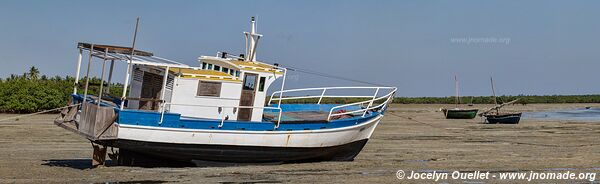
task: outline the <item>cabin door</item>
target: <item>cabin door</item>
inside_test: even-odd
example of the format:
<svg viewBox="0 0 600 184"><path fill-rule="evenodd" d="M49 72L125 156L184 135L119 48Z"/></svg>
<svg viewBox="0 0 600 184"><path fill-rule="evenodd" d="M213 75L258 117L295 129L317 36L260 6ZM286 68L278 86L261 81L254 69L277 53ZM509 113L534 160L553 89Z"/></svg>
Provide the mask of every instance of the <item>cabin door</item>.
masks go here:
<svg viewBox="0 0 600 184"><path fill-rule="evenodd" d="M243 83L240 101L240 106L254 106L254 100L258 75L257 74L245 73ZM237 119L240 121L250 121L252 117L252 109L248 108L239 108L238 117Z"/></svg>
<svg viewBox="0 0 600 184"><path fill-rule="evenodd" d="M163 78L164 77L160 75L147 72L144 72L142 86L141 94L140 98L142 98L140 101L139 109L144 110L158 110L160 103L158 100L160 97L160 93L162 89Z"/></svg>

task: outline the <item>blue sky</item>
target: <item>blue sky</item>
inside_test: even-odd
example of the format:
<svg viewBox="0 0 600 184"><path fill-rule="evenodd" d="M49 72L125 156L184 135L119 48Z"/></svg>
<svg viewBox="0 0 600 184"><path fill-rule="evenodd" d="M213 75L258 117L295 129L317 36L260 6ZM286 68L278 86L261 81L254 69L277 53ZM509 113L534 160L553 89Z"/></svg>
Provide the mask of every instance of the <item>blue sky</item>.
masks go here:
<svg viewBox="0 0 600 184"><path fill-rule="evenodd" d="M22 73L34 64L46 75L74 75L77 55L76 42L85 42L130 46L136 17L141 17L138 48L153 52L157 55L195 66L199 55L212 55L221 50L242 54L244 47L243 31L248 31L250 16L258 16L258 32L264 35L258 49L258 59L266 62L298 67L335 75L399 87L398 96L450 96L454 94L454 74L459 77L462 95L491 95L489 77L494 76L498 94L516 95L521 94L600 94L600 46L600 20L600 1L446 1L271 1L32 1L0 1L0 76L5 77L13 73ZM293 72L287 84L289 88L322 86L365 85ZM123 74L117 74L116 79L123 80Z"/></svg>

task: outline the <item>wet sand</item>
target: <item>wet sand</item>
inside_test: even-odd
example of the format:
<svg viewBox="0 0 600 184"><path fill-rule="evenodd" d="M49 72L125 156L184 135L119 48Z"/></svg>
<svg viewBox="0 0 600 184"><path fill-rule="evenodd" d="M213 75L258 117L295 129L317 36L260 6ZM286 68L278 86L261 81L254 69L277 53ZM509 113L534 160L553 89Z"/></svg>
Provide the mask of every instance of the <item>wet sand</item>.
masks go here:
<svg viewBox="0 0 600 184"><path fill-rule="evenodd" d="M397 170L412 171L434 171L451 172L456 170L463 171L515 172L520 171L592 172L600 173L600 122L585 122L522 120L519 125L493 125L481 124L482 119L478 118L470 120L446 120L438 109L442 107L454 107L454 105L411 105L395 104L390 107L383 120L366 146L353 162L331 162L273 165L257 165L218 167L150 168L112 166L90 169L92 148L89 141L56 126L51 122L55 115L42 115L11 121L0 122L0 183L104 183L109 182L132 183L138 182L145 183L175 182L190 183L234 183L238 182L259 183L404 183L468 183L472 182L495 183L523 183L524 181L474 180L448 180L435 182L430 180L398 180L395 175ZM592 106L600 106L600 104L531 104L509 106L505 109L524 111L546 110ZM591 183L584 180L539 180L532 183ZM14 115L2 114L0 119ZM481 109L490 105L475 106ZM600 180L600 176L596 176L596 182Z"/></svg>

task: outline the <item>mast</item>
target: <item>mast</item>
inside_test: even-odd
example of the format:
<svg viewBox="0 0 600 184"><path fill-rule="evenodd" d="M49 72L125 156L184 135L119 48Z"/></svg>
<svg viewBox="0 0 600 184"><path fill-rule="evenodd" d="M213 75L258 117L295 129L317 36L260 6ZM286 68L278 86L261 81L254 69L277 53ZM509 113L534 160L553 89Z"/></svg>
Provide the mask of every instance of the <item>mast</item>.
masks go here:
<svg viewBox="0 0 600 184"><path fill-rule="evenodd" d="M137 17L136 22L135 29L133 37L132 45L131 49L131 53L128 64L127 71L124 83L122 95L121 100L121 104L120 109L123 110L126 97L127 97L127 90L129 83L131 72L132 72L133 58L135 51L135 47L138 29L140 17Z"/></svg>
<svg viewBox="0 0 600 184"><path fill-rule="evenodd" d="M497 105L497 98L495 93L495 89L493 79L494 78L490 77L491 87L492 85L493 98L494 104ZM497 114L499 114L499 109L496 109Z"/></svg>
<svg viewBox="0 0 600 184"><path fill-rule="evenodd" d="M457 108L460 100L459 95L459 85L456 74L454 77L455 81L455 94L456 92L455 101Z"/></svg>
<svg viewBox="0 0 600 184"><path fill-rule="evenodd" d="M250 44L251 56L251 61L256 61L256 55L255 51L256 49L255 44L256 44L258 40L253 36L252 36L250 40ZM256 24L255 17L251 17L251 30L250 35L254 35L256 34Z"/></svg>
<svg viewBox="0 0 600 184"><path fill-rule="evenodd" d="M255 17L251 17L251 31L249 32L244 32L244 33L246 37L246 51L245 60L248 61L256 61L256 51L258 44L258 40L263 36L259 34L258 34L256 30L257 27Z"/></svg>

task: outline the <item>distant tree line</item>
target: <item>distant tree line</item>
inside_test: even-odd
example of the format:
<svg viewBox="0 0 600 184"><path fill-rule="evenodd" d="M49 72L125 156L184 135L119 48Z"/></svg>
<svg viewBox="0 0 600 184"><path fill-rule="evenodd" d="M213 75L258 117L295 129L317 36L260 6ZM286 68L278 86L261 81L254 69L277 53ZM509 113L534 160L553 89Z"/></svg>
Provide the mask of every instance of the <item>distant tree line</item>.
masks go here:
<svg viewBox="0 0 600 184"><path fill-rule="evenodd" d="M600 95L544 95L546 96L538 95L517 95L515 96L498 96L497 99L498 103L509 102L516 99L520 99L516 104L524 104L547 103L600 103ZM456 103L455 97L396 97L393 102L395 103L410 104L452 104ZM465 96L461 98L461 103L466 104L493 104L494 102L492 97L488 96Z"/></svg>
<svg viewBox="0 0 600 184"><path fill-rule="evenodd" d="M69 100L72 93L75 78L70 76L63 77L59 76L49 77L45 75L40 75L40 71L35 67L31 67L28 72L26 72L21 75L11 75L5 79L0 79L0 112L5 113L28 113L57 108L65 106ZM600 103L600 95L553 95L549 96L527 95L520 95L516 96L498 96L498 103L507 102L519 98L521 104L544 103ZM455 97L395 97L392 103L409 104L451 104L455 103ZM488 96L478 96L476 97L466 96L461 98L462 103L483 104L488 104L493 103L493 98ZM369 99L345 98L324 98L321 103L349 103L367 100ZM100 78L92 77L89 83L88 94L97 95L99 90L101 81ZM110 90L108 94L114 97L120 97L122 93L123 85L118 83L114 84L110 84ZM318 99L300 99L298 100L286 100L285 103L316 103ZM79 80L79 93L83 93L85 81L85 77ZM104 89L108 86L105 80Z"/></svg>
<svg viewBox="0 0 600 184"><path fill-rule="evenodd" d="M531 95L519 95L515 96L498 96L497 99L498 103L502 103L509 102L516 99L520 99L516 104L520 104L551 103L600 103L600 95L551 95L547 96ZM455 97L395 97L392 103L403 104L452 104L456 103ZM465 96L461 98L461 104L493 104L494 102L492 97L488 96ZM370 100L366 98L323 98L321 103L339 103L343 104ZM284 103L316 103L319 99L295 99L293 100L285 100Z"/></svg>
<svg viewBox="0 0 600 184"><path fill-rule="evenodd" d="M0 112L7 113L28 113L51 109L66 106L70 98L70 93L72 95L75 78L69 76L63 77L59 76L49 77L45 75L40 75L40 71L35 67L31 67L28 72L18 75L13 74L5 79L0 79ZM90 78L89 94L97 95L99 90L101 80L98 78ZM122 92L122 84L111 84L110 94L115 94L112 96L121 96ZM78 82L85 85L85 77ZM79 87L79 92L83 92L83 87Z"/></svg>

